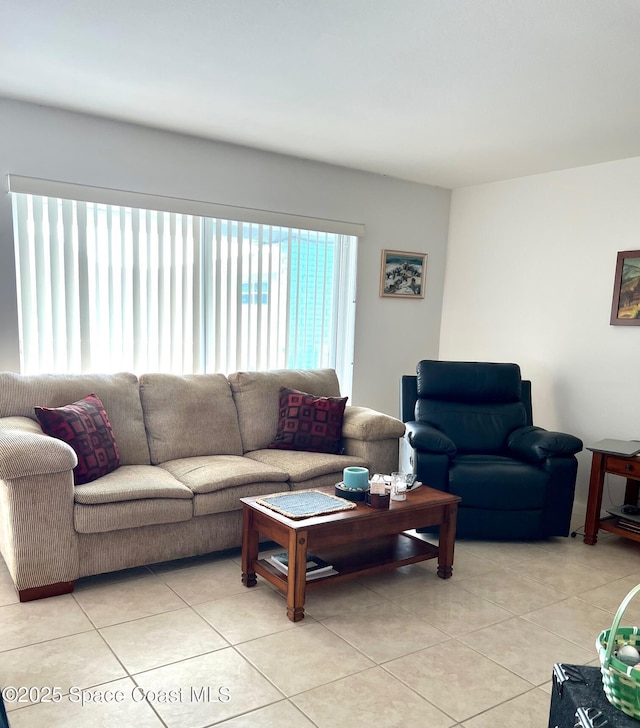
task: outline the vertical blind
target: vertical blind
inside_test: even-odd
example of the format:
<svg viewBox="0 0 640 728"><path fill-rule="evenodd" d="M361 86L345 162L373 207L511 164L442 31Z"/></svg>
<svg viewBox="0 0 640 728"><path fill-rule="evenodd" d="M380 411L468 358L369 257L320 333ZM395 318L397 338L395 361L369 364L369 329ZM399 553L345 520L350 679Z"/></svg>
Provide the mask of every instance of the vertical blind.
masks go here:
<svg viewBox="0 0 640 728"><path fill-rule="evenodd" d="M351 387L355 310L356 236L291 227L12 192L19 306L22 368L23 373L52 372L113 371L194 373L283 368L335 367L345 394Z"/></svg>

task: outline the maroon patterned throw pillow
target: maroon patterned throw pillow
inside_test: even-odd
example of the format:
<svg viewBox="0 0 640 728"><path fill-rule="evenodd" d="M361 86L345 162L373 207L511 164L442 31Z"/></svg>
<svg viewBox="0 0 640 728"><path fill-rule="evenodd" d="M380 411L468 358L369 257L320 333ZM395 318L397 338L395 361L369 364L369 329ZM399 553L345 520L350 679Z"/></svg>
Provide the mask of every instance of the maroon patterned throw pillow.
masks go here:
<svg viewBox="0 0 640 728"><path fill-rule="evenodd" d="M35 407L35 413L43 430L46 434L64 441L75 450L79 463L74 469L74 480L76 485L90 482L118 468L120 464L119 454L108 417L100 399L93 393L85 398L66 406L57 408Z"/></svg>
<svg viewBox="0 0 640 728"><path fill-rule="evenodd" d="M293 389L280 387L278 432L274 441L268 448L329 453L337 454L340 450L342 426L347 397L319 397Z"/></svg>

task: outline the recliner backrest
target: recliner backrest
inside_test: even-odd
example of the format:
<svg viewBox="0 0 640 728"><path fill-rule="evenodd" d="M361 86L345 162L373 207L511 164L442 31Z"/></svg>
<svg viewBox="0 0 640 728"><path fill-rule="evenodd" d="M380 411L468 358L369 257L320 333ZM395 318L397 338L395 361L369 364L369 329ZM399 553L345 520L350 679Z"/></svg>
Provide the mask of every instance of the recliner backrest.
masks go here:
<svg viewBox="0 0 640 728"><path fill-rule="evenodd" d="M521 400L521 374L519 365L508 363L469 362L424 360L417 365L417 389L418 397L448 401L485 403L516 402Z"/></svg>
<svg viewBox="0 0 640 728"><path fill-rule="evenodd" d="M455 443L459 453L498 454L505 451L507 438L512 431L527 424L527 413L521 398L521 379L519 365L506 363L466 362L453 362L425 360L417 365L417 398L415 412L416 420L432 426L443 432Z"/></svg>

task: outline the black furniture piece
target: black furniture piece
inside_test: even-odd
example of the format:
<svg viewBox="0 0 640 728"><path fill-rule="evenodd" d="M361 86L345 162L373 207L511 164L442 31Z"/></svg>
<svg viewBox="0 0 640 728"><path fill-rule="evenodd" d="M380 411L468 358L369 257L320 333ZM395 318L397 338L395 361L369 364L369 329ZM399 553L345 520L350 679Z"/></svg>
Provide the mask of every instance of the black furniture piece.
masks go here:
<svg viewBox="0 0 640 728"><path fill-rule="evenodd" d="M403 376L401 380L401 417L407 426L402 446L401 468L416 474L418 480L432 487L450 492L462 498L458 512L457 538L514 539L534 539L569 535L577 469L575 454L582 449L582 441L572 435L547 431L532 424L530 381L522 381L519 366L511 363L459 362L425 360L417 364L417 376Z"/></svg>
<svg viewBox="0 0 640 728"><path fill-rule="evenodd" d="M9 728L8 718L5 707L3 697L0 691L0 728Z"/></svg>
<svg viewBox="0 0 640 728"><path fill-rule="evenodd" d="M552 675L553 681L548 728L620 728L637 728L638 722L609 703L603 690L600 668L564 664L559 663L554 665Z"/></svg>

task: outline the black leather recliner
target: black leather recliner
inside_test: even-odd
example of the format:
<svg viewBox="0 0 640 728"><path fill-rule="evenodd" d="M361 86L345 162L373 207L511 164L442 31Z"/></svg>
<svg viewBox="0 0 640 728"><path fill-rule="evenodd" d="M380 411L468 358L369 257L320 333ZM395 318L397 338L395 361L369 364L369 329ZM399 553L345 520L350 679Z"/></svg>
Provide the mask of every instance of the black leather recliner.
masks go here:
<svg viewBox="0 0 640 728"><path fill-rule="evenodd" d="M430 486L462 497L458 510L457 537L488 539L535 539L569 534L577 470L575 454L582 449L582 441L572 435L547 431L532 424L530 381L522 381L519 366L511 363L457 362L425 360L417 365L417 376L403 376L401 382L401 418L407 425L402 447L402 468L416 474L418 480Z"/></svg>

